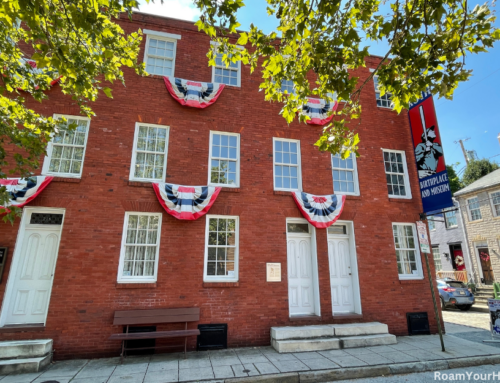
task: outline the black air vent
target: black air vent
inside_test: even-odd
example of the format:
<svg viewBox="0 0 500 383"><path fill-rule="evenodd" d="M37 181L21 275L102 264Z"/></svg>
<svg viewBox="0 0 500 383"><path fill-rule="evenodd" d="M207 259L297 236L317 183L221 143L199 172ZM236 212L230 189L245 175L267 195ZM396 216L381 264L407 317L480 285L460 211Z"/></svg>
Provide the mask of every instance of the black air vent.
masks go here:
<svg viewBox="0 0 500 383"><path fill-rule="evenodd" d="M198 329L200 330L200 334L197 338L197 350L204 350L223 349L227 349L227 324L199 324Z"/></svg>
<svg viewBox="0 0 500 383"><path fill-rule="evenodd" d="M418 312L416 313L406 313L407 319L408 331L409 335L430 335L430 330L428 316L427 312Z"/></svg>

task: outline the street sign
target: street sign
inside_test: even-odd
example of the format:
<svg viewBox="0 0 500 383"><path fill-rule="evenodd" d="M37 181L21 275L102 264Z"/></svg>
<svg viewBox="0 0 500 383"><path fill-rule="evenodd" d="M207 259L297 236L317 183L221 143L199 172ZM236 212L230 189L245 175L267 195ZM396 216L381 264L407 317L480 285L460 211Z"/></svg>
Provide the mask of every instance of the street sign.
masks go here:
<svg viewBox="0 0 500 383"><path fill-rule="evenodd" d="M423 253L430 253L430 247L428 238L427 233L427 225L421 221L417 221L417 233L421 251Z"/></svg>

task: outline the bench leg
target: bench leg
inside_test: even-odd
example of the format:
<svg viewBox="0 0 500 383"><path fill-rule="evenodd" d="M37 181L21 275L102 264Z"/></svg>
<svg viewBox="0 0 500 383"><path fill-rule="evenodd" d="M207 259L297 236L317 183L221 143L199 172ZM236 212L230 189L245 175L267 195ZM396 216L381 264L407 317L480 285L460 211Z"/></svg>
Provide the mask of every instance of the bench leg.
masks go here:
<svg viewBox="0 0 500 383"><path fill-rule="evenodd" d="M123 363L125 348L125 340L123 340L122 343L122 351L120 357L120 362Z"/></svg>

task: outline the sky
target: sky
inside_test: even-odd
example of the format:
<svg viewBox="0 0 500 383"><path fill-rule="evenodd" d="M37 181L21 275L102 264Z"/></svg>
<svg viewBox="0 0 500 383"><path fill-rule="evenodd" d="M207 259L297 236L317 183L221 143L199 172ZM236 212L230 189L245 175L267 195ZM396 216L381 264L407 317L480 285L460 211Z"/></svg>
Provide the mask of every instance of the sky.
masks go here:
<svg viewBox="0 0 500 383"><path fill-rule="evenodd" d="M434 98L446 164L457 164L456 171L463 171L465 161L458 140L462 139L467 150L475 150L479 159L488 158L500 163L500 143L497 137L500 133L500 94L496 92L500 89L500 42L487 53L468 56L466 63L467 69L473 70L472 77L466 82L460 84L455 93L452 101ZM192 0L164 0L162 4L157 0L155 4L141 0L140 11L153 14L194 21L198 20L199 12L194 6ZM277 25L276 19L267 15L265 0L246 0L248 5L240 10L237 16L242 30L248 29L252 22L267 33L271 32ZM386 51L384 44L375 45L371 44L370 53L376 55L385 55ZM478 4L483 4L484 1L471 0L469 4L471 8ZM500 28L500 23L497 19L496 26Z"/></svg>

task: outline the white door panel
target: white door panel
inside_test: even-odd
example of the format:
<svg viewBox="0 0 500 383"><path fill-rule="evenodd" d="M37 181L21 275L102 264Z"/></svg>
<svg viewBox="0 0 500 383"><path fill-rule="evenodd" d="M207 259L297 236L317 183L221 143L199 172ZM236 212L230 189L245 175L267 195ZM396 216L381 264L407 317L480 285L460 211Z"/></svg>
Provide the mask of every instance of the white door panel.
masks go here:
<svg viewBox="0 0 500 383"><path fill-rule="evenodd" d="M289 301L290 315L315 315L315 307L313 273L313 266L311 251L311 237L299 236L295 237L289 233L288 238L288 273L289 295Z"/></svg>
<svg viewBox="0 0 500 383"><path fill-rule="evenodd" d="M353 271L351 267L351 258L349 242L349 238L337 238L328 236L328 247L330 270L331 291L332 301L332 308L333 314L338 313L350 313L354 312Z"/></svg>

